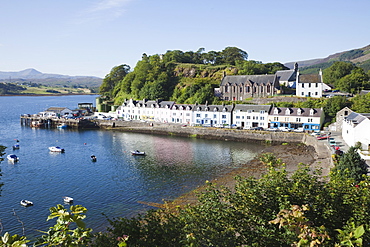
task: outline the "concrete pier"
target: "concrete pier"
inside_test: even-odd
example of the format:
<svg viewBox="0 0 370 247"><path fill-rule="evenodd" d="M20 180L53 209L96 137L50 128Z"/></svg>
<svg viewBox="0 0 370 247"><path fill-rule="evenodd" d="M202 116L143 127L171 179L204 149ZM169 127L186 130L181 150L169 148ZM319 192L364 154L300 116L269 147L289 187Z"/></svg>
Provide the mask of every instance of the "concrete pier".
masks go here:
<svg viewBox="0 0 370 247"><path fill-rule="evenodd" d="M57 128L58 125L63 124L67 124L69 128L78 129L92 129L99 128L95 121L93 121L86 119L76 119L54 118L48 118L35 116L23 115L21 117L21 125L40 128Z"/></svg>

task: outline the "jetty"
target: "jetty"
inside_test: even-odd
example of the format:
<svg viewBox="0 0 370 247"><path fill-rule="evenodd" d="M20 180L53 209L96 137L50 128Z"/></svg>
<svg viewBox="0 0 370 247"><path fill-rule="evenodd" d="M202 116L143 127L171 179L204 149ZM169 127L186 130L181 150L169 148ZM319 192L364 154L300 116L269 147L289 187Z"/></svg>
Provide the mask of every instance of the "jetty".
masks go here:
<svg viewBox="0 0 370 247"><path fill-rule="evenodd" d="M26 126L28 126L36 128L56 128L61 125L65 124L69 127L67 128L80 129L94 129L99 128L99 127L95 121L89 119L83 118L70 119L66 118L58 118L42 117L35 115L23 114L20 119L21 121L21 125Z"/></svg>

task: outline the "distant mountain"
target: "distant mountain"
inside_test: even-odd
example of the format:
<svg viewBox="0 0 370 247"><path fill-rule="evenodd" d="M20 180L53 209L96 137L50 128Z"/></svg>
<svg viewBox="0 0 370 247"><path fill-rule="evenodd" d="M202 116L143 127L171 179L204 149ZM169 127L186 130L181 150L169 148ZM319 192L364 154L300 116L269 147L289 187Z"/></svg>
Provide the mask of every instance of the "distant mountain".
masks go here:
<svg viewBox="0 0 370 247"><path fill-rule="evenodd" d="M40 72L34 69L30 68L31 69L27 69L17 72L0 72L0 82L11 82L20 84L25 83L35 83L52 86L72 86L77 85L91 87L99 87L102 82L102 78L90 76L73 76L54 74L48 74Z"/></svg>
<svg viewBox="0 0 370 247"><path fill-rule="evenodd" d="M307 70L324 69L331 66L335 61L346 61L351 62L357 66L363 68L365 72L370 70L370 45L369 45L362 48L345 51L333 54L325 58L321 58L309 60L297 61L300 68L303 68L303 70ZM287 67L292 69L295 62L291 62L284 64Z"/></svg>

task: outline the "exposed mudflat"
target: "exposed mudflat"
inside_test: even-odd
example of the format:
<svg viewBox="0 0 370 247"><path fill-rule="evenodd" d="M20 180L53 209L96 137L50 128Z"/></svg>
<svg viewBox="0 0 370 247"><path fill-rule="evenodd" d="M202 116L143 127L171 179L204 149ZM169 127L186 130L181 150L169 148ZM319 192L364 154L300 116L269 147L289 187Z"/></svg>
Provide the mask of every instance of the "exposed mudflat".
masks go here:
<svg viewBox="0 0 370 247"><path fill-rule="evenodd" d="M295 171L300 163L304 164L309 165L313 168L328 168L326 164L321 163L318 159L317 154L312 146L307 146L303 144L290 144L286 145L280 145L266 146L260 153L274 153L277 158L281 159L282 162L286 164L286 168L289 173ZM266 171L266 168L259 160L257 156L256 158L239 168L233 170L227 174L220 177L212 181L211 181L219 186L222 185L232 189L234 188L236 182L235 179L236 176L248 177L253 176L257 178ZM206 188L206 186L200 186L199 188L184 195L174 200L173 204L177 205L181 205L192 204L197 202L197 194Z"/></svg>

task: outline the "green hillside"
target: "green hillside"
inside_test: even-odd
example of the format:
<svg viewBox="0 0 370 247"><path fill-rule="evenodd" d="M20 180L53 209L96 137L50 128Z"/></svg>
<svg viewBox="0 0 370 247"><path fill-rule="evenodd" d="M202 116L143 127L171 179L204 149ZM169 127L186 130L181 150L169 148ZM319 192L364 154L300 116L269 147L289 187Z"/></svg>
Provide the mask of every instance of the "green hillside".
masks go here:
<svg viewBox="0 0 370 247"><path fill-rule="evenodd" d="M121 65L113 68L109 74L104 78L100 89L100 93L113 99L117 105L121 104L125 99L152 99L173 100L179 103L193 104L197 102L202 104L206 102L213 103L218 103L218 98L214 96L214 88L218 88L223 75L269 74L273 74L279 70L289 69L280 63L270 63L264 64L257 61L247 61L248 54L244 51L235 47L227 47L223 51L219 52L212 51L205 53L204 49L200 49L196 52L183 52L178 50L172 51L168 51L162 55L153 55L149 56L145 54L132 71L128 65Z"/></svg>
<svg viewBox="0 0 370 247"><path fill-rule="evenodd" d="M355 49L334 54L322 59L316 59L303 61L299 61L298 63L300 67L300 72L303 74L309 74L316 73L320 68L325 69L331 66L335 62L349 62L358 67L362 68L367 73L370 69L370 45L364 47L359 49ZM294 66L294 62L285 64L285 66L291 68Z"/></svg>

